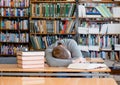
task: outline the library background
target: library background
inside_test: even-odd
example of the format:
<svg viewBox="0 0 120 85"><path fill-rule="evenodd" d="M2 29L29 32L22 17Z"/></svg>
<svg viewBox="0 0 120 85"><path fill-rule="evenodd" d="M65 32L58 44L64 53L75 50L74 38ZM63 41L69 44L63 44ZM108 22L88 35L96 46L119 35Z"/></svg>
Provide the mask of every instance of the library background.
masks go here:
<svg viewBox="0 0 120 85"><path fill-rule="evenodd" d="M95 58L101 58L105 60L110 60L108 61L113 63L112 67L110 66L113 71L113 72L110 73L115 73L120 74L120 70L113 69L113 66L120 61L120 0L0 0L0 63L3 64L12 63L14 62L9 60L14 59L12 60L16 59L18 50L19 51L43 51L49 46L57 40L66 38L75 39L77 42L82 52L84 57ZM110 64L106 62L108 65Z"/></svg>

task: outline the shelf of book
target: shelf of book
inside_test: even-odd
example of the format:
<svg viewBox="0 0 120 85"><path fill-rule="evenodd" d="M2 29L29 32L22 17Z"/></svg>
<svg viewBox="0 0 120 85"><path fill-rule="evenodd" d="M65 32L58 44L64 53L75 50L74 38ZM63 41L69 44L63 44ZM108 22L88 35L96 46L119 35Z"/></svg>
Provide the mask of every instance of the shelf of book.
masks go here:
<svg viewBox="0 0 120 85"><path fill-rule="evenodd" d="M8 56L8 57L13 55L14 56L15 56L17 51L27 49L29 49L29 0L19 0L21 1L16 0L12 1L14 0L1 0L0 3L0 54L1 54L0 56Z"/></svg>
<svg viewBox="0 0 120 85"><path fill-rule="evenodd" d="M78 1L78 31L79 37L78 35L78 40L77 40L79 45L80 45L81 50L86 51L88 51L90 55L90 57L100 57L106 59L116 60L116 56L120 57L119 54L120 54L118 50L114 50L114 46L117 44L120 44L120 40L119 42L120 36L119 38L120 34L119 26L120 24L120 15L117 15L115 11L116 11L120 12L120 7L119 9L120 1L119 3L115 1L105 0L100 1L96 0L88 1L88 0L86 1Z"/></svg>
<svg viewBox="0 0 120 85"><path fill-rule="evenodd" d="M76 25L76 19L75 21L76 17L75 16L76 12L75 14L76 6L75 1L71 0L73 1L64 0L66 1L60 0L55 1L57 0L38 1L40 0L37 1L33 0L31 2L31 9L30 26L30 38L32 45L34 49L44 49L46 48L57 40L63 38L74 38L72 37L76 34L75 30L76 32L75 27L76 29L75 23Z"/></svg>

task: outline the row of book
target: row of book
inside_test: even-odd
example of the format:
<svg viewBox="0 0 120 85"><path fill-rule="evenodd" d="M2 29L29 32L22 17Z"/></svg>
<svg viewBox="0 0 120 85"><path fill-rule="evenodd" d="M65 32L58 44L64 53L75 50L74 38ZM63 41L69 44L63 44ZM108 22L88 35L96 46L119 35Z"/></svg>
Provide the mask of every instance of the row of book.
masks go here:
<svg viewBox="0 0 120 85"><path fill-rule="evenodd" d="M79 34L78 39L78 44L83 45L88 45L88 39L89 41L88 36L89 35L83 34Z"/></svg>
<svg viewBox="0 0 120 85"><path fill-rule="evenodd" d="M44 68L44 58L45 52L43 51L18 51L17 54L17 66L20 68Z"/></svg>
<svg viewBox="0 0 120 85"><path fill-rule="evenodd" d="M101 24L100 26L100 23L97 27L97 24L95 28L95 26L90 27L92 26L88 26L86 23L87 26L83 27L79 26L81 27L78 27L78 33L81 34L120 34L120 28L119 30L120 24L120 23L109 23L111 24L107 23L109 24Z"/></svg>
<svg viewBox="0 0 120 85"><path fill-rule="evenodd" d="M29 48L28 47L27 45L17 45L9 44L7 45L1 45L0 48L0 54L3 55L16 55L17 51L24 51Z"/></svg>
<svg viewBox="0 0 120 85"><path fill-rule="evenodd" d="M89 41L88 39L89 42L89 45L99 45L99 35L89 35L88 37Z"/></svg>
<svg viewBox="0 0 120 85"><path fill-rule="evenodd" d="M90 58L97 58L95 57L100 58L112 60L117 60L118 58L118 53L116 52L107 52L103 51L99 52L95 51L90 51L89 54Z"/></svg>
<svg viewBox="0 0 120 85"><path fill-rule="evenodd" d="M35 16L46 17L72 17L74 15L75 11L75 4L73 3L56 3L58 4L54 3L56 4L52 3L40 3L38 4L31 4L31 16Z"/></svg>
<svg viewBox="0 0 120 85"><path fill-rule="evenodd" d="M0 16L18 16L22 17L26 16L26 17L30 14L27 12L29 12L28 8L20 9L22 8L0 8Z"/></svg>
<svg viewBox="0 0 120 85"><path fill-rule="evenodd" d="M71 35L62 35L64 36L60 35L55 35L51 36L53 35L41 36L32 35L31 37L30 35L30 40L33 48L36 49L44 49L51 45L51 44L55 43L56 40L61 39L67 38L67 39L71 38L70 39L74 37Z"/></svg>
<svg viewBox="0 0 120 85"><path fill-rule="evenodd" d="M5 8L5 6L10 7L28 7L29 5L29 1L31 0L0 0L0 6L4 6Z"/></svg>
<svg viewBox="0 0 120 85"><path fill-rule="evenodd" d="M21 34L15 33L0 33L0 41L3 42L23 42L21 43L26 42L24 43L29 42L29 34L27 33L19 33Z"/></svg>
<svg viewBox="0 0 120 85"><path fill-rule="evenodd" d="M28 20L18 20L20 21L16 20L10 20L4 19L0 21L1 26L1 30L2 28L3 30L5 29L8 30L6 29L15 30L19 30L17 29L22 30L28 30Z"/></svg>
<svg viewBox="0 0 120 85"><path fill-rule="evenodd" d="M86 46L86 50L94 50L99 51L101 49L102 50L103 49L112 50L113 46L112 48L112 45L119 44L119 40L118 36L114 35L104 35L100 37L98 36L100 35L94 35L89 37L85 35L80 35L78 38L78 44L82 46Z"/></svg>
<svg viewBox="0 0 120 85"><path fill-rule="evenodd" d="M72 33L74 31L75 25L75 21L73 20L62 20L64 21L60 20L33 20L32 22L31 20L30 27L30 32L33 33L31 32L38 33L56 33L54 34L59 33L63 34L66 33Z"/></svg>
<svg viewBox="0 0 120 85"><path fill-rule="evenodd" d="M110 48L111 49L113 47L111 46L119 43L119 39L118 36L114 35L105 35L101 37L100 38L100 47L103 48Z"/></svg>
<svg viewBox="0 0 120 85"><path fill-rule="evenodd" d="M119 12L120 14L120 9L119 11L120 7L119 6L113 7L112 6L110 10L110 6L109 9L106 5L102 4L103 5L98 5L94 7L89 8L89 7L84 6L86 5L79 5L78 8L78 16L81 17L120 17Z"/></svg>

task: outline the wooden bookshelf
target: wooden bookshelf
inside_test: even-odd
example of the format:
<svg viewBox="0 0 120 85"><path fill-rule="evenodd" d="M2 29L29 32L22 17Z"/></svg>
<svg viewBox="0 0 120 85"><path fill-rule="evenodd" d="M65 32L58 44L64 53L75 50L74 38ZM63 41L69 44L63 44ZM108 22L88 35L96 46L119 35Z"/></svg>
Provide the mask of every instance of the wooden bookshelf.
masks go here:
<svg viewBox="0 0 120 85"><path fill-rule="evenodd" d="M120 40L119 42L120 37L120 33L116 26L120 24L120 16L116 15L113 8L118 7L120 6L120 2L119 1L105 0L88 0L84 1L78 0L78 32L78 41L77 39L79 46L85 48L82 50L89 51L90 53L90 57L100 57L105 59L116 60L115 55L115 54L119 54L116 56L119 56L120 58L119 51L115 51L112 46L114 46L116 44L120 44ZM103 33L104 27L103 27L104 25L108 26L106 27L107 29L105 33ZM117 31L115 31L111 30L112 24L114 25L113 28L113 29ZM98 45L98 47L96 47L96 42ZM92 33L88 33L91 32L92 27ZM109 28L107 28L107 27L109 26ZM101 9L98 8L100 7ZM92 49L91 47L92 45ZM102 8L103 7L105 8ZM80 11L81 10L83 11ZM84 32L81 32L82 31Z"/></svg>
<svg viewBox="0 0 120 85"><path fill-rule="evenodd" d="M16 52L20 50L29 49L29 0L19 1L15 0L17 1L9 0L4 0L0 1L0 24L1 22L0 27L0 54L1 54L0 56L8 56L6 57L12 56L16 56Z"/></svg>
<svg viewBox="0 0 120 85"><path fill-rule="evenodd" d="M0 48L1 56L3 55L7 55L6 53L2 54L4 46L12 47L21 48L25 46L26 47L30 50L45 50L47 46L48 46L55 42L56 40L64 38L73 38L77 35L77 41L80 46L81 42L80 40L82 40L86 42L84 43L83 41L83 46L87 47L91 45L89 42L96 42L99 46L98 50L89 50L93 55L101 57L102 53L106 52L104 53L109 56L106 57L108 58L113 51L118 54L119 57L120 52L112 50L111 46L110 45L110 49L105 49L101 48L103 47L102 41L106 36L110 36L108 38L116 36L117 44L120 44L120 35L119 31L116 33L100 33L103 24L120 23L120 16L113 14L112 9L114 7L119 7L120 5L120 1L108 0L26 0L23 2L18 2L17 0L14 2L10 2L10 3L4 0L2 0L0 6L0 33L1 40L0 41ZM81 12L83 14L85 14L85 16L83 15L80 16L79 12L80 8L76 8L80 5L83 5L87 11L88 12L93 9L97 9L96 7L100 5L104 5L109 9L113 16L109 16L105 17L101 14L99 13L100 16L86 16L86 11L85 13ZM79 33L78 31L78 27L93 28L95 28L94 27L99 29L99 33ZM14 35L14 37L18 36L17 40L15 41L9 41L9 39L5 38L8 34L10 38L10 35ZM24 36L28 36L28 40L23 40L23 42L20 38L20 34ZM27 24L25 30L22 26L24 25L19 23L23 23L25 22ZM90 36L94 37L98 36L97 37L96 39L91 39ZM15 13L15 11L21 11L21 13ZM18 24L18 26L16 27L14 23ZM3 1L7 2L3 4L2 5ZM12 27L13 24L16 28ZM12 22L12 25L8 24ZM93 43L92 46L96 46ZM16 38L12 39L15 40L15 39ZM12 54L7 54L10 55ZM14 53L13 56L15 55Z"/></svg>
<svg viewBox="0 0 120 85"><path fill-rule="evenodd" d="M76 25L75 19L76 21L75 12L76 7L75 0L70 1L66 0L49 0L45 1L37 0L33 0L29 3L31 3L31 10L30 14L31 12L30 21L30 37L31 43L33 47L33 49L44 49L46 48L57 40L63 38L73 38L74 35L76 35L75 29L76 29L75 23ZM37 11L38 10L40 11Z"/></svg>

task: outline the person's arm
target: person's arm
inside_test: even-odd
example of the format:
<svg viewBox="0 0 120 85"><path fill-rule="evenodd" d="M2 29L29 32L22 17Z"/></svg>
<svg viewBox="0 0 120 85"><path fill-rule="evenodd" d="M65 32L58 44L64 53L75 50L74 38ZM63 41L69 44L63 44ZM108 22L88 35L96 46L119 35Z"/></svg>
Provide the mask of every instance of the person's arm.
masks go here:
<svg viewBox="0 0 120 85"><path fill-rule="evenodd" d="M60 67L67 67L71 62L72 64L72 60L68 59L58 59L53 57L52 54L52 49L46 49L45 52L46 61L49 66Z"/></svg>
<svg viewBox="0 0 120 85"><path fill-rule="evenodd" d="M49 66L53 66L56 67L54 66L59 67L65 67L69 65L71 62L72 64L72 60L70 59L61 59L55 58L52 56L52 52L53 48L57 46L58 42L63 42L61 41L55 41L57 42L48 47L45 51L45 55L46 61Z"/></svg>
<svg viewBox="0 0 120 85"><path fill-rule="evenodd" d="M83 56L79 47L78 46L76 41L72 39L71 41L70 39L70 41L67 45L68 50L71 52L71 55L73 59L75 59L81 57L83 58Z"/></svg>
<svg viewBox="0 0 120 85"><path fill-rule="evenodd" d="M70 43L67 43L67 47L71 53L72 59L71 57L72 63L86 62L86 61L85 57L84 59L82 53L78 46L76 41L71 39L70 42L68 41Z"/></svg>
<svg viewBox="0 0 120 85"><path fill-rule="evenodd" d="M72 58L70 59L58 59L53 57L52 54L52 52L53 48L57 45L55 44L54 46L54 44L45 50L45 55L47 63L49 66L63 67L65 67L72 63L76 63L80 62L80 57L82 57L82 54L78 47L76 42L74 40L70 40L70 41L69 43L69 39L65 41L61 41L64 45L68 47L68 50L70 50L72 54Z"/></svg>

